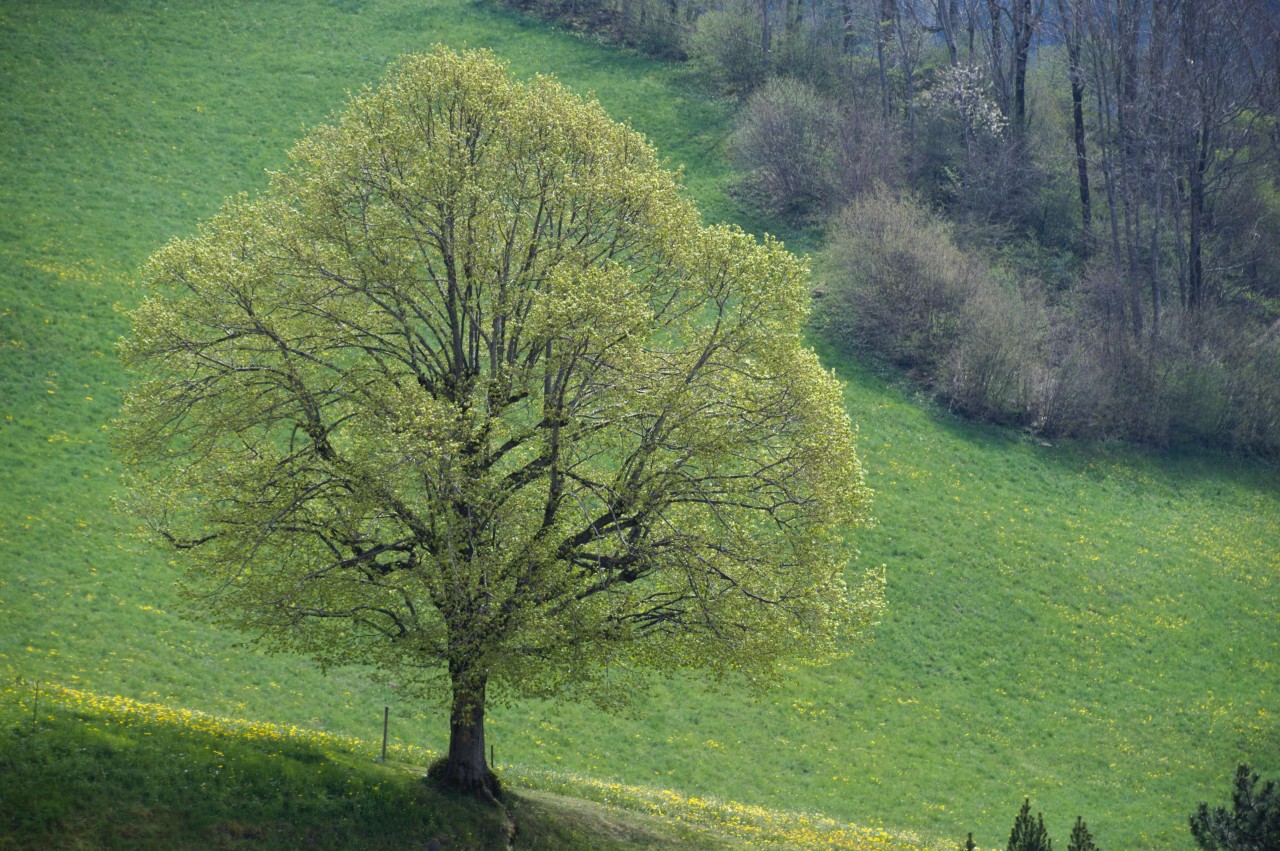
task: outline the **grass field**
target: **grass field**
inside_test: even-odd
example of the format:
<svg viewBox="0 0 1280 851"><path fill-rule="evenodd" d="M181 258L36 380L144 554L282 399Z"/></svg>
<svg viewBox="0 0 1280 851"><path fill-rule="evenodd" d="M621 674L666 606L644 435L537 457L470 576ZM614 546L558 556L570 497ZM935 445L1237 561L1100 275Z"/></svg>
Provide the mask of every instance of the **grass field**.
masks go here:
<svg viewBox="0 0 1280 851"><path fill-rule="evenodd" d="M857 542L865 562L888 566L890 613L869 643L835 666L794 672L794 683L766 695L710 694L683 680L657 683L630 718L604 719L587 706L529 704L495 708L489 729L500 763L543 772L829 815L841 821L959 839L971 829L982 846L1002 845L1022 797L1029 795L1060 845L1079 813L1105 848L1189 848L1185 819L1198 801L1224 799L1237 760L1276 776L1280 752L1280 476L1275 468L1213 456L1151 456L1112 446L1053 445L954 421L858 364L823 350L844 381L876 500L877 525ZM549 71L651 136L663 154L686 168L687 186L709 217L766 227L729 201L723 151L731 107L702 95L684 69L625 54L465 0L370 0L366 2L0 2L0 460L0 675L373 740L380 731L383 705L392 706L392 734L406 744L438 748L444 734L434 707L408 704L358 671L317 672L303 660L259 656L242 639L182 618L165 559L137 549L109 505L119 477L106 440L124 378L111 353L136 296L127 281L152 250L212 213L226 195L260 188L294 138L338 108L346 91L376 80L394 55L438 43L492 47L522 75Z"/></svg>
<svg viewBox="0 0 1280 851"><path fill-rule="evenodd" d="M221 717L187 709L55 686L15 681L0 689L0 772L23 783L0 784L0 848L55 847L166 849L177 847L330 848L409 848L431 843L457 850L503 848L513 838L519 848L559 851L653 848L728 848L744 845L793 849L843 848L852 851L940 851L917 836L845 824L814 814L780 812L734 802L520 766L502 766L504 809L437 792L421 780L425 765L438 754L419 747L395 745L382 754L377 743L295 727Z"/></svg>

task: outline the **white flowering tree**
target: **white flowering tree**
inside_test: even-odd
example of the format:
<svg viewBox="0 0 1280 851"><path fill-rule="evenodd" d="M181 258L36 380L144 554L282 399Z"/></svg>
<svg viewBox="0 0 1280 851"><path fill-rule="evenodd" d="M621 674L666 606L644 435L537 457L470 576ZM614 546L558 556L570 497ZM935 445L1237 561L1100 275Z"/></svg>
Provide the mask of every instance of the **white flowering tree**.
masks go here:
<svg viewBox="0 0 1280 851"><path fill-rule="evenodd" d="M972 174L981 142L1003 138L1008 122L991 94L990 86L982 69L975 65L955 64L939 70L932 86L922 93L920 100L925 110L940 115L958 117L961 123L965 153L965 176Z"/></svg>

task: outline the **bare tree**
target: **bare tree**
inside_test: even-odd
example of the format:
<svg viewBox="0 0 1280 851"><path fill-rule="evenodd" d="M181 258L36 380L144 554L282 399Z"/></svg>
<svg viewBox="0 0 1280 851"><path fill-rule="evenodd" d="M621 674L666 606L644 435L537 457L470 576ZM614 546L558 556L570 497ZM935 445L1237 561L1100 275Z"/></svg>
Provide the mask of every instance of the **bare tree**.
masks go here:
<svg viewBox="0 0 1280 851"><path fill-rule="evenodd" d="M1081 214L1081 246L1086 256L1093 251L1092 214L1084 117L1084 100L1085 88L1084 71L1081 64L1082 42L1084 38L1084 19L1083 0L1056 0L1063 41L1067 53L1072 105L1072 130Z"/></svg>

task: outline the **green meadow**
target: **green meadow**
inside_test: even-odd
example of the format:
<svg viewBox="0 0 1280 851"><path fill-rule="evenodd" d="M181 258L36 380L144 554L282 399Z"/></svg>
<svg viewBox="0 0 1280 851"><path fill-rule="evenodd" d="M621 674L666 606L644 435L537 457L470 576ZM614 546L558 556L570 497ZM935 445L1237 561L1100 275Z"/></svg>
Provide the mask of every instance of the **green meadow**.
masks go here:
<svg viewBox="0 0 1280 851"><path fill-rule="evenodd" d="M1155 455L1116 445L1046 442L953 419L884 374L818 345L842 380L875 499L876 526L855 536L862 564L887 566L889 612L868 641L828 668L794 670L784 686L764 694L708 689L687 678L655 682L630 715L614 719L585 704L525 703L493 707L488 731L503 775L540 790L547 847L555 847L557 821L573 821L551 793L590 799L590 789L631 790L592 798L674 821L689 809L651 807L643 800L730 801L780 812L815 813L892 836L925 836L952 848L971 830L982 847L1003 846L1018 805L1028 795L1062 848L1076 815L1083 815L1102 848L1191 848L1186 818L1199 801L1225 801L1237 761L1274 778L1280 766L1280 473L1274 465L1207 454ZM358 820L418 793L368 767L367 752L331 741L376 741L388 705L395 747L437 751L446 739L438 706L411 702L357 669L321 672L304 659L260 655L248 637L215 630L185 616L168 557L139 547L111 503L120 478L107 441L125 378L111 351L138 296L129 282L148 255L171 237L188 234L230 194L260 189L294 140L338 109L347 92L377 81L394 56L438 44L493 48L521 77L549 72L651 137L710 220L733 220L758 233L771 225L732 201L725 152L733 105L703 94L690 70L602 46L491 5L460 0L0 2L0 615L0 716L6 732L31 710L37 682L148 704L313 731L342 766L363 799L333 818ZM61 709L49 728L96 759L139 738L101 734L104 715ZM303 782L244 743L236 745L243 784ZM651 824L636 834L652 845L704 842L673 827ZM154 734L173 752L208 751L167 728ZM31 743L14 733L0 745L13 760ZM741 833L704 841L743 844ZM0 787L24 783L6 770Z"/></svg>

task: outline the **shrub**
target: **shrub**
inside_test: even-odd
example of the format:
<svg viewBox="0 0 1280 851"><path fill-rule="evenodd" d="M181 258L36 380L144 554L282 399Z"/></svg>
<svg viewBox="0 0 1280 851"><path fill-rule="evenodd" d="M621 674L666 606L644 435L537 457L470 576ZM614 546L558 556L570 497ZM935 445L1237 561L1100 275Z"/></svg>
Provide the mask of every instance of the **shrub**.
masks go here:
<svg viewBox="0 0 1280 851"><path fill-rule="evenodd" d="M1226 397L1232 401L1227 420L1222 426L1235 447L1271 456L1280 455L1280 332L1280 325L1276 325L1257 337L1239 345L1227 380Z"/></svg>
<svg viewBox="0 0 1280 851"><path fill-rule="evenodd" d="M1156 335L1149 315L1121 270L1101 256L1087 267L1078 286L1051 305L1037 281L1020 282L976 253L959 248L952 228L912 199L897 198L881 187L855 199L834 222L828 236L823 317L833 341L874 353L927 382L957 413L1002 424L1026 426L1048 436L1126 440L1157 447L1208 445L1274 457L1280 454L1280 320L1267 324L1243 307L1216 300L1190 312L1174 304L1166 307Z"/></svg>
<svg viewBox="0 0 1280 851"><path fill-rule="evenodd" d="M1280 452L1280 324L1266 326L1230 305L1210 302L1192 313L1172 307L1164 312L1159 336L1152 335L1149 322L1135 330L1120 271L1097 261L1086 272L1082 285L1054 322L1044 371L1032 392L1036 423L1045 433L1088 438L1113 437L1155 446L1202 444L1273 456Z"/></svg>
<svg viewBox="0 0 1280 851"><path fill-rule="evenodd" d="M960 340L969 305L986 271L984 266L955 246L948 226L910 199L894 198L884 187L852 202L837 219L827 239L831 281L824 311L830 333L841 343L866 348L898 365L934 377L938 367Z"/></svg>
<svg viewBox="0 0 1280 851"><path fill-rule="evenodd" d="M943 364L940 386L952 410L970 416L1011 425L1030 423L1033 407L1034 378L1040 358L1040 306L1025 297L1015 281L1001 282L989 271L974 289L966 304L956 344Z"/></svg>
<svg viewBox="0 0 1280 851"><path fill-rule="evenodd" d="M624 40L646 53L666 59L683 60L687 58L683 17L677 14L668 3L657 0L635 0L630 9L632 20L623 21L625 29Z"/></svg>
<svg viewBox="0 0 1280 851"><path fill-rule="evenodd" d="M772 78L751 96L740 116L738 126L730 141L738 167L747 172L740 187L766 208L776 213L797 214L822 205L830 198L835 176L830 149L835 134L836 104L821 96L813 87L791 78Z"/></svg>
<svg viewBox="0 0 1280 851"><path fill-rule="evenodd" d="M713 82L726 92L745 96L763 83L769 72L768 58L761 46L759 25L753 14L741 10L709 11L700 17L689 44L689 57Z"/></svg>
<svg viewBox="0 0 1280 851"><path fill-rule="evenodd" d="M894 186L901 182L904 159L903 142L898 127L884 118L878 104L861 105L856 103L846 107L833 146L833 155L836 165L835 191L840 202L847 202L873 190L878 185Z"/></svg>

